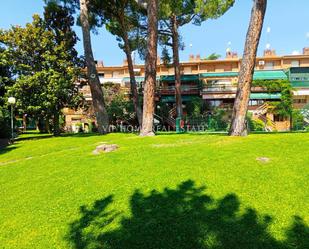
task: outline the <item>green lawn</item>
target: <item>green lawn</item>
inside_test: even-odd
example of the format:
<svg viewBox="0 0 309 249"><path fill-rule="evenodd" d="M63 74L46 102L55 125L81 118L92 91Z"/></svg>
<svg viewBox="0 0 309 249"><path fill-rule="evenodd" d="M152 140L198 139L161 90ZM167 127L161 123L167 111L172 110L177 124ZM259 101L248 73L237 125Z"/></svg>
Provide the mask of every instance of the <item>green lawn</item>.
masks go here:
<svg viewBox="0 0 309 249"><path fill-rule="evenodd" d="M221 135L162 135L151 138L141 138L135 135L119 134L112 134L105 136L71 136L54 138L46 137L39 139L21 140L12 146L0 151L0 248L80 248L133 249L196 249L217 248L228 249L309 248L309 134L268 134L252 135L245 138L234 138ZM101 142L115 143L120 146L119 150L108 154L92 155L92 151ZM269 158L268 162L259 161L260 156Z"/></svg>

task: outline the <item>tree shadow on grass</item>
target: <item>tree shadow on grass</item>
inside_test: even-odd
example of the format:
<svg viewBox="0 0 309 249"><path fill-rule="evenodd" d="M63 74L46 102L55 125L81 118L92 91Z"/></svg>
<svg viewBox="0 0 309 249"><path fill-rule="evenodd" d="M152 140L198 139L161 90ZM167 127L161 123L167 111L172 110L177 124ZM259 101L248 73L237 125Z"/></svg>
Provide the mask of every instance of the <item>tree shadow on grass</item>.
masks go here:
<svg viewBox="0 0 309 249"><path fill-rule="evenodd" d="M3 154L7 153L17 148L15 147L4 147L0 148L0 155Z"/></svg>
<svg viewBox="0 0 309 249"><path fill-rule="evenodd" d="M277 240L269 233L268 228L272 221L271 217L259 215L252 209L248 209L244 212L239 212L240 202L235 194L230 194L221 199L216 200L209 196L204 194L204 187L197 188L192 180L181 183L176 189L166 189L161 192L155 190L146 195L137 190L130 199L131 217L122 218L118 227L111 225L115 219L120 219L120 214L109 210L108 206L113 202L111 196L95 202L91 208L81 207L81 218L70 225L70 231L67 238L74 248L79 249L90 248L121 249L221 249L309 249L309 230L301 218L295 216L293 225L286 231L286 240L282 242Z"/></svg>

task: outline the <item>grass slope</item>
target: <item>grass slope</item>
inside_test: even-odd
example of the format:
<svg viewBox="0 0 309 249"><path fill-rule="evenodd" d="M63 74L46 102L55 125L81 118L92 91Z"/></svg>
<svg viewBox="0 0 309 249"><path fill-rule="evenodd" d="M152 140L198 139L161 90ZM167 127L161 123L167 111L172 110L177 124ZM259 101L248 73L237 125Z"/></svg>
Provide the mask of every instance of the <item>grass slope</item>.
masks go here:
<svg viewBox="0 0 309 249"><path fill-rule="evenodd" d="M47 137L33 140L22 140L0 152L0 248L111 248L115 249L150 248L164 249L177 248L199 249L206 248L288 248L309 249L309 134L294 134L252 135L245 138L238 138L216 135L162 135L151 138L141 138L134 135L118 134L112 134L105 136L73 136L54 138ZM100 142L117 143L120 147L119 151L95 156L91 152ZM271 158L269 162L258 161L259 156Z"/></svg>

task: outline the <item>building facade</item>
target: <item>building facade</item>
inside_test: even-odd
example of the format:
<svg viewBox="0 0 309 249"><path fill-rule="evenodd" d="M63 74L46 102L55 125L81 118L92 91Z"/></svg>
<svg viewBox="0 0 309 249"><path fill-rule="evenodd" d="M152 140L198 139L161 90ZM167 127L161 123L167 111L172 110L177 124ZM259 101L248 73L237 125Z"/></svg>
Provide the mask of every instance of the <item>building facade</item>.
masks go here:
<svg viewBox="0 0 309 249"><path fill-rule="evenodd" d="M226 58L218 60L204 60L198 55L196 56L190 55L189 60L181 63L182 98L184 106L194 98L200 98L210 108L219 108L231 110L235 99L241 60L236 53L231 52L227 52ZM275 50L268 50L264 51L264 56L256 58L256 63L254 75L254 80L260 80L270 82L280 80L288 80L293 88L293 107L296 109L303 109L309 102L309 48L304 48L302 54L281 56L276 55ZM270 92L262 87L252 87L252 92L250 96L249 109L254 119L258 119L264 122L268 130L273 130L282 131L290 129L290 120L276 115L269 111L268 103L281 100L281 93L276 91ZM170 115L172 122L175 114L173 110L175 103L174 70L172 66L165 66L158 58L157 76L156 101L166 103L171 109ZM102 62L96 63L101 85L113 83L120 86L123 92L129 96L130 92L130 81L128 68L126 60L123 65L117 66L104 66ZM91 110L86 111L84 110L76 111L65 109L64 113L66 117L66 125L69 130L76 131L76 124L81 125L86 129L93 118L91 114ZM134 68L137 84L142 88L144 80L145 69L144 65L135 65ZM81 85L80 91L84 94L85 99L90 102L91 98L90 89L88 85Z"/></svg>

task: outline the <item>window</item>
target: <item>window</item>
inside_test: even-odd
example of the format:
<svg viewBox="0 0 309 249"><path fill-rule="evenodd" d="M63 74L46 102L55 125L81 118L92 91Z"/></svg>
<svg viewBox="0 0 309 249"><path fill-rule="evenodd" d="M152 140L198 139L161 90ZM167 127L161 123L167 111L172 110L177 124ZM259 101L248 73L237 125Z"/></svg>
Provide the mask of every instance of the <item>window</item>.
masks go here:
<svg viewBox="0 0 309 249"><path fill-rule="evenodd" d="M191 74L192 72L191 67L184 67L184 74Z"/></svg>
<svg viewBox="0 0 309 249"><path fill-rule="evenodd" d="M118 71L114 71L112 77L114 78L118 78L120 74Z"/></svg>
<svg viewBox="0 0 309 249"><path fill-rule="evenodd" d="M291 66L294 67L299 67L300 64L298 60L295 60L291 62Z"/></svg>
<svg viewBox="0 0 309 249"><path fill-rule="evenodd" d="M209 102L212 107L217 107L221 105L222 101L220 100L212 100Z"/></svg>
<svg viewBox="0 0 309 249"><path fill-rule="evenodd" d="M270 70L274 69L274 62L266 62L265 64L265 68L266 70Z"/></svg>
<svg viewBox="0 0 309 249"><path fill-rule="evenodd" d="M305 99L295 99L292 101L296 104L306 104L307 102L307 100Z"/></svg>
<svg viewBox="0 0 309 249"><path fill-rule="evenodd" d="M286 118L281 115L274 115L274 121L277 122L282 122L286 121Z"/></svg>
<svg viewBox="0 0 309 249"><path fill-rule="evenodd" d="M249 102L249 106L258 106L263 105L264 101L265 100L250 100Z"/></svg>
<svg viewBox="0 0 309 249"><path fill-rule="evenodd" d="M104 78L104 73L98 73L99 78L100 82L102 82Z"/></svg>

